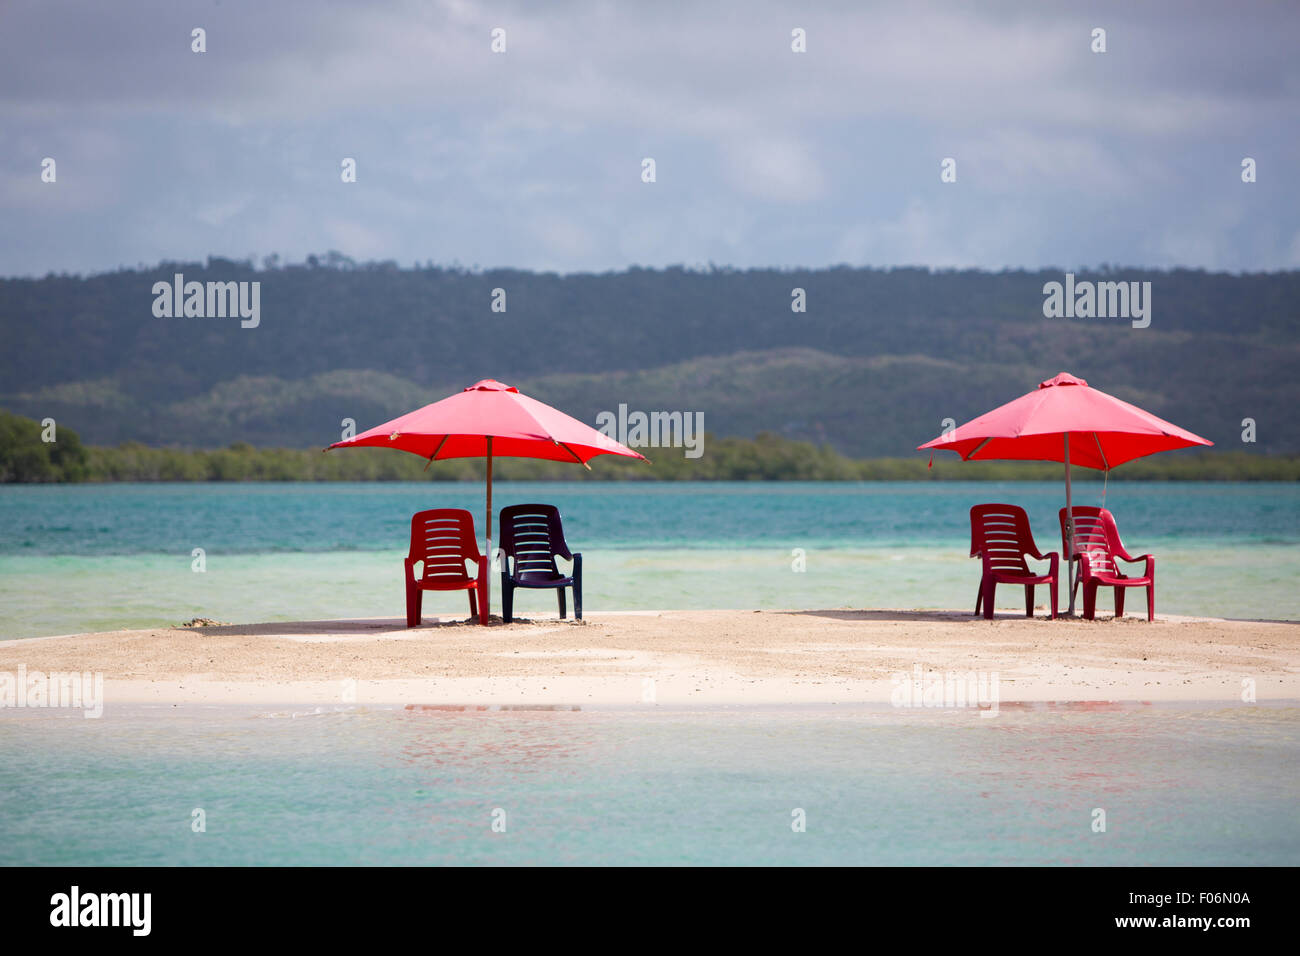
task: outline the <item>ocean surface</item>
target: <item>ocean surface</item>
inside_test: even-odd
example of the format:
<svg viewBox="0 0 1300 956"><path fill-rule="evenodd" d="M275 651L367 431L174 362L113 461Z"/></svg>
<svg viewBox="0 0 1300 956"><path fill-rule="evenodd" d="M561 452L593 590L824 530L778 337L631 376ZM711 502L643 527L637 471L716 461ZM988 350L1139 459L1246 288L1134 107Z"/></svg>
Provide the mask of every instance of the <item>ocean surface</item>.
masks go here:
<svg viewBox="0 0 1300 956"><path fill-rule="evenodd" d="M484 488L476 483L348 484L276 484L0 485L0 639L172 624L199 617L242 623L278 620L404 617L402 566L413 512L432 507L466 507L484 538ZM1059 483L835 483L545 484L499 483L494 490L494 511L513 502L551 502L561 509L569 545L584 555L584 599L590 611L711 607L973 607L980 564L970 558L970 505L991 500L1026 506L1040 550L1062 550L1056 512L1064 503ZM1105 493L1131 554L1156 553L1156 613L1300 620L1300 488L1291 484L1115 483ZM469 610L463 594L425 594L425 615L462 618ZM520 615L551 613L554 595L517 593ZM1102 504L1100 483L1078 483L1075 503ZM1002 588L999 601L1016 608L1023 597ZM1100 609L1109 614L1109 592L1101 592ZM1131 609L1145 611L1143 597L1134 596Z"/></svg>
<svg viewBox="0 0 1300 956"><path fill-rule="evenodd" d="M1300 709L1293 703L1008 705L993 719L971 712L858 707L409 711L402 709L112 705L97 720L60 710L0 708L0 864L228 865L241 864L802 864L1295 865L1300 863ZM0 636L13 637L176 623L198 615L237 622L403 616L401 565L412 512L429 507L467 507L482 521L482 486L439 484L128 485L0 488ZM1026 505L1042 549L1058 549L1058 484L501 484L493 503L552 502L561 508L570 545L584 553L588 609L691 608L969 607L980 569L967 555L969 505L998 499ZM1294 485L1111 484L1107 498L1132 552L1157 554L1158 612L1299 619L1300 498ZM425 614L465 615L464 597L428 595ZM524 594L519 613L553 611L552 596ZM1100 504L1100 485L1088 484L1075 500Z"/></svg>
<svg viewBox="0 0 1300 956"><path fill-rule="evenodd" d="M58 486L0 486L0 639L174 624L198 616L234 622L405 616L401 572L413 512L434 507L467 507L483 537L484 488L479 483L126 484ZM560 507L569 545L584 554L584 602L587 609L904 607L972 609L980 565L969 557L969 507L978 502L1009 501L1027 508L1040 550L1061 550L1057 511L1064 503L1061 483L501 483L494 487L494 511L511 503L548 502ZM1291 483L1112 483L1105 494L1130 553L1157 555L1157 613L1300 620L1300 488ZM425 616L466 616L463 594L425 596ZM554 611L553 594L523 592L516 598L521 616ZM1079 482L1074 503L1102 504L1102 484ZM999 603L1020 608L1021 594L1002 588ZM1144 599L1130 597L1130 613L1144 613ZM1111 598L1104 590L1098 607L1109 614Z"/></svg>
<svg viewBox="0 0 1300 956"><path fill-rule="evenodd" d="M203 707L108 708L99 720L29 709L0 712L0 865L732 864L1037 865L1295 865L1300 863L1300 712L1293 706L1220 705L1007 705L991 720L969 711L924 712L865 707L764 710L415 712L402 710L303 712Z"/></svg>

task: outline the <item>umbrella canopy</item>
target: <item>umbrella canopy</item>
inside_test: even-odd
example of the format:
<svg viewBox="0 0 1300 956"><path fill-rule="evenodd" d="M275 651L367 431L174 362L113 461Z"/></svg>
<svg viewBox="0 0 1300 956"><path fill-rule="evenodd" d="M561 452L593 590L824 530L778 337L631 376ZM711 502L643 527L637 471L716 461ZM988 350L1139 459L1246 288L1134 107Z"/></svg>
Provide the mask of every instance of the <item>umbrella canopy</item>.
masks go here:
<svg viewBox="0 0 1300 956"><path fill-rule="evenodd" d="M1070 436L1068 451L1070 463L1104 471L1136 458L1176 448L1214 444L1124 401L1090 387L1086 381L1064 372L1040 384L1037 389L989 412L925 444L920 449L948 449L958 452L964 460L995 460L1000 459L1066 461L1066 435Z"/></svg>
<svg viewBox="0 0 1300 956"><path fill-rule="evenodd" d="M377 447L398 448L431 460L473 457L517 457L583 463L603 453L643 459L645 457L587 425L539 401L519 393L517 389L494 380L483 380L449 397L406 414L328 447Z"/></svg>
<svg viewBox="0 0 1300 956"><path fill-rule="evenodd" d="M348 439L331 444L328 449L351 447L393 447L433 461L456 458L486 457L486 502L487 558L492 559L492 457L513 457L575 462L589 468L589 459L605 453L646 460L643 456L593 428L496 380L483 380L457 394L408 413ZM485 608L490 595L482 594Z"/></svg>
<svg viewBox="0 0 1300 956"><path fill-rule="evenodd" d="M1071 464L1107 471L1129 460L1167 450L1213 443L1130 404L1091 387L1086 381L1064 372L1039 384L1038 389L999 407L917 448L956 450L964 460L1032 460L1064 462L1065 470L1067 527L1072 529ZM1073 559L1073 530L1066 534L1066 556L1070 585L1069 612L1074 612Z"/></svg>

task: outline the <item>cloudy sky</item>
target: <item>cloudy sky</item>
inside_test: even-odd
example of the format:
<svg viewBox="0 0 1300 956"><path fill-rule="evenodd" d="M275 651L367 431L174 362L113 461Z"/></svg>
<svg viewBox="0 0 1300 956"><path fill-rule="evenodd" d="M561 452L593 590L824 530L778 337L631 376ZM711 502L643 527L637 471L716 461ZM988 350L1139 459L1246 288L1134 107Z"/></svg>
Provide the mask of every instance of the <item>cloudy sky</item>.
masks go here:
<svg viewBox="0 0 1300 956"><path fill-rule="evenodd" d="M1070 3L469 2L465 0L217 0L134 0L124 3L0 0L0 276L98 270L168 259L279 254L292 260L333 249L356 258L577 271L674 264L1011 266L1178 265L1237 271L1300 267L1300 5L1289 3ZM1241 182L1242 158L1257 160L1258 182ZM340 181L344 157L357 160L357 183ZM939 180L944 157L956 159L957 182ZM793 29L806 30L807 53L791 52ZM57 182L40 181L44 158L56 160ZM195 27L206 30L206 53L190 50ZM1105 28L1107 53L1091 52L1096 27ZM657 182L641 182L645 157L655 159ZM490 50L496 27L505 29L506 53Z"/></svg>

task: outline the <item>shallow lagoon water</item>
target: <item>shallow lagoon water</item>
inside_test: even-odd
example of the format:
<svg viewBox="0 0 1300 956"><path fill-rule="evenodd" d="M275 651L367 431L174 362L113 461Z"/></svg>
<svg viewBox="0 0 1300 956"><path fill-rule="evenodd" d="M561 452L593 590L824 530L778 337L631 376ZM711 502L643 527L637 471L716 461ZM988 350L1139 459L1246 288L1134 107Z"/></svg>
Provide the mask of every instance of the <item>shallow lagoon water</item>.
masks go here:
<svg viewBox="0 0 1300 956"><path fill-rule="evenodd" d="M426 507L470 508L482 535L483 488L472 483L279 484L123 485L0 488L0 639L172 624L197 616L240 622L404 616L401 569L411 514ZM979 568L969 557L969 507L981 501L1011 501L1027 507L1041 550L1061 549L1055 511L1064 503L1058 483L502 483L496 485L495 504L545 500L561 507L569 544L584 553L586 607L591 610L856 607L961 608L973 603ZM1285 484L1111 483L1106 495L1132 553L1156 553L1159 613L1300 620L1300 487ZM468 613L463 595L426 595L426 614L459 617ZM519 593L519 614L549 613L555 606L552 594ZM1100 504L1101 484L1079 482L1075 502ZM204 573L193 572L195 547L204 549ZM1098 607L1108 613L1111 597L1104 591Z"/></svg>
<svg viewBox="0 0 1300 956"><path fill-rule="evenodd" d="M98 721L46 709L0 711L0 864L804 864L1295 865L1300 862L1300 706L1277 702L1266 705L1002 705L1001 714L864 707L679 710L485 711L109 706ZM137 486L0 489L0 637L171 624L195 615L242 621L401 616L400 559L410 513L439 505L481 509L481 486L425 484ZM926 485L499 485L496 502L551 500L563 509L569 541L586 555L588 608L963 607L972 599L979 568L966 556L969 504L992 499L1025 503L1044 549L1057 548L1058 484L944 484ZM1160 612L1299 619L1300 495L1292 485L1112 485L1108 498L1132 551L1157 553ZM547 595L519 595L521 615L553 609ZM461 599L425 602L428 614L464 615ZM1098 503L1101 488L1084 484L1076 501ZM195 547L205 549L206 571L190 570ZM207 830L191 828L200 807ZM792 569L799 548L807 570Z"/></svg>
<svg viewBox="0 0 1300 956"><path fill-rule="evenodd" d="M1005 706L994 719L969 711L905 711L887 707L679 710L510 711L292 710L216 707L111 707L98 721L47 711L8 711L0 719L0 864L730 864L1295 865L1300 862L1300 817L1294 810L1300 775L1300 710L1293 703L1266 706L1099 704ZM195 808L204 810L206 832L192 830ZM1105 832L1093 832L1098 809L1105 811ZM794 832L795 811L803 811L806 831Z"/></svg>

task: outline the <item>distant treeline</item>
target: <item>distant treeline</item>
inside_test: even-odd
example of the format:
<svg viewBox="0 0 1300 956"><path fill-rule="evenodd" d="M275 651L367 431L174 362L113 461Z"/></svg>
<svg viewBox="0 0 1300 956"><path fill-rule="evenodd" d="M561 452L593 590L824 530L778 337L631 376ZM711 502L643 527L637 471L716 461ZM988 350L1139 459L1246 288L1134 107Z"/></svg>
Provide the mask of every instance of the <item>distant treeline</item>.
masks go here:
<svg viewBox="0 0 1300 956"><path fill-rule="evenodd" d="M482 459L454 459L430 464L410 454L394 450L366 448L332 451L256 447L243 443L212 450L188 450L127 443L114 447L84 447L75 432L59 426L52 442L43 440L41 423L0 411L0 482L231 481L362 481L481 480L485 469ZM931 469L928 457L851 459L829 448L764 433L752 439L706 437L701 458L687 459L679 448L644 449L653 464L608 456L593 460L590 471L573 464L507 458L494 460L494 478L501 480L685 480L708 481L761 480L1055 480L1063 476L1061 464L1029 462L961 462L947 453L936 455ZM1272 457L1242 452L1174 452L1127 463L1114 476L1133 480L1300 481L1300 456ZM1074 473L1077 480L1101 479L1101 473L1079 468Z"/></svg>
<svg viewBox="0 0 1300 956"><path fill-rule="evenodd" d="M592 275L359 263L333 252L298 263L207 258L90 275L0 279L0 406L19 415L68 423L92 446L125 442L215 448L243 441L259 448L298 447L335 440L349 419L361 430L493 377L586 423L616 409L699 412L712 435L751 437L763 432L829 446L854 459L909 456L916 445L942 432L944 420L967 421L1063 371L1223 446L1270 455L1300 455L1300 269L1243 275L1109 266L1071 269L1079 282L1150 281L1155 303L1151 328L1135 330L1127 320L1046 318L1043 286L1064 280L1065 268L992 272L917 268L636 269ZM259 282L260 324L242 329L240 319L155 316L156 284L172 287L179 273L186 283ZM1255 425L1256 444L1242 445L1247 419Z"/></svg>

